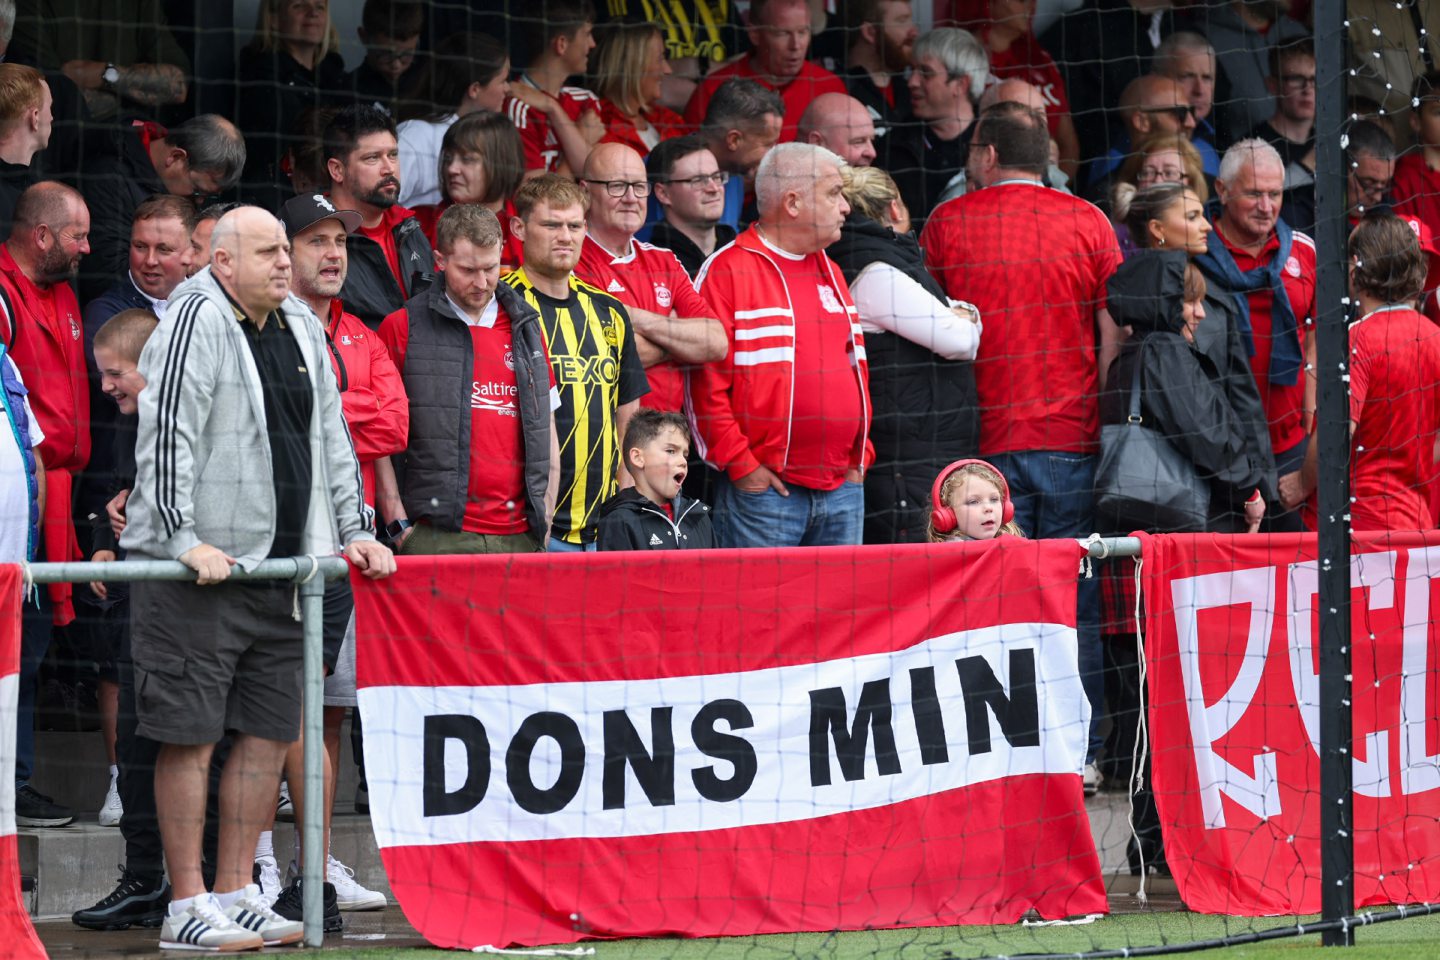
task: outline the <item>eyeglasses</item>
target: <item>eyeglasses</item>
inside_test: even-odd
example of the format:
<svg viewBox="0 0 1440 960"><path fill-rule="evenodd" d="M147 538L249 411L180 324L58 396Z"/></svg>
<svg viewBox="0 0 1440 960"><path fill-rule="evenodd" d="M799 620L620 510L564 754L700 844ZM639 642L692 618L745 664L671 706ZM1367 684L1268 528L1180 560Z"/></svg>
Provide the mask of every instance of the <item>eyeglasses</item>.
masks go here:
<svg viewBox="0 0 1440 960"><path fill-rule="evenodd" d="M1368 196L1374 196L1383 195L1390 187L1390 181L1358 176L1352 171L1350 176L1363 193Z"/></svg>
<svg viewBox="0 0 1440 960"><path fill-rule="evenodd" d="M1306 89L1317 89L1317 77L1313 74L1285 74L1280 77L1282 88L1288 92L1300 92Z"/></svg>
<svg viewBox="0 0 1440 960"><path fill-rule="evenodd" d="M607 181L585 180L586 183L604 186L609 196L615 198L623 197L628 189L633 192L635 198L643 198L648 197L651 191L651 184L647 181L629 181L617 180Z"/></svg>
<svg viewBox="0 0 1440 960"><path fill-rule="evenodd" d="M1183 169L1173 167L1151 168L1146 167L1139 170L1136 176L1137 184L1146 185L1161 182L1175 182L1189 184L1187 175Z"/></svg>
<svg viewBox="0 0 1440 960"><path fill-rule="evenodd" d="M929 80L941 77L947 80L953 80L958 78L958 75L947 71L936 70L928 66L919 66L913 68L913 72L924 80Z"/></svg>
<svg viewBox="0 0 1440 960"><path fill-rule="evenodd" d="M711 184L722 186L728 183L729 175L725 170L706 175L700 175L683 179L672 179L660 181L671 185L682 184L692 189L700 190Z"/></svg>
<svg viewBox="0 0 1440 960"><path fill-rule="evenodd" d="M1152 114L1169 114L1178 122L1183 124L1187 118L1193 117L1194 113L1193 107L1189 105L1174 105L1176 106L1146 107L1141 109L1141 113Z"/></svg>

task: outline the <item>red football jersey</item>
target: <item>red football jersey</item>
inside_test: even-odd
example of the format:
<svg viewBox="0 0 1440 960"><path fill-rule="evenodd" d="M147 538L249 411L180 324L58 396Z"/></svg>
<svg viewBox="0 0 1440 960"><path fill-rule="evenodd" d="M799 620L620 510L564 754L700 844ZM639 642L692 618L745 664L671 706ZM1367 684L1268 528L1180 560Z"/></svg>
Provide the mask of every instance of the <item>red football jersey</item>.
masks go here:
<svg viewBox="0 0 1440 960"><path fill-rule="evenodd" d="M985 323L974 369L982 413L981 456L1019 451L1094 452L1099 441L1096 312L1106 305L1108 279L1122 260L1113 226L1093 204L1031 181L1004 181L941 204L927 221L921 237L927 264L949 297L975 303Z"/></svg>
<svg viewBox="0 0 1440 960"><path fill-rule="evenodd" d="M616 257L587 234L583 245L581 259L574 272L582 280L614 296L625 305L664 315L683 317L708 317L715 313L696 291L686 271L670 250L632 239L628 253ZM641 405L656 409L679 412L684 402L684 378L681 368L667 359L645 369L651 391L641 399Z"/></svg>

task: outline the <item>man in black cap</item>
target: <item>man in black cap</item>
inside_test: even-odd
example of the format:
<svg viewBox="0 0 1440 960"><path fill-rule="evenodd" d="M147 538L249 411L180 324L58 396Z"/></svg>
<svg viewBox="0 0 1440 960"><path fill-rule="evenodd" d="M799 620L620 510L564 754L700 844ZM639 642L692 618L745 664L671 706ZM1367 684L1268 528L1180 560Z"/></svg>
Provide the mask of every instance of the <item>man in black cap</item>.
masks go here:
<svg viewBox="0 0 1440 960"><path fill-rule="evenodd" d="M315 312L325 329L331 362L341 393L342 411L361 466L367 510L373 510L375 461L405 449L410 411L400 375L378 336L345 308L339 296L348 272L347 237L361 225L361 214L352 210L338 210L323 194L299 194L282 205L279 218L291 243L292 292ZM353 596L347 580L327 584L324 615L326 789L324 794L333 801L333 784L339 760L340 732L346 707L356 706L353 613ZM327 805L325 927L329 933L341 929L340 910L377 910L386 907L386 897L357 883L352 870L328 853L329 810ZM282 889L270 830L262 832L255 854L256 871L263 892L275 897L274 910L288 919L300 919L302 899L298 863L292 862L292 881ZM298 740L287 754L285 769L289 784L303 784L302 745ZM297 825L304 794L292 789Z"/></svg>

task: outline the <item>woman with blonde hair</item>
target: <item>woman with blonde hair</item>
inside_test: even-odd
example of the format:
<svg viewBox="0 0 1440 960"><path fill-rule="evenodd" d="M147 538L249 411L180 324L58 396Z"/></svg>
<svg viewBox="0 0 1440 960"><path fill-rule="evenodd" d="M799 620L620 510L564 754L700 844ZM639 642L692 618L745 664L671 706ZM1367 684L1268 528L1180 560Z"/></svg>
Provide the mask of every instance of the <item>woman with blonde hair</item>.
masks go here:
<svg viewBox="0 0 1440 960"><path fill-rule="evenodd" d="M1138 247L1147 246L1131 234L1122 211L1127 208L1138 191L1162 183L1180 184L1194 193L1202 207L1208 200L1209 192L1200 154L1187 138L1180 134L1160 133L1144 139L1121 166L1112 183L1109 195L1109 208L1123 256L1129 257Z"/></svg>
<svg viewBox="0 0 1440 960"><path fill-rule="evenodd" d="M329 15L328 0L261 0L254 36L241 54L238 69L237 125L245 132L247 155L244 184L248 198L267 209L275 209L290 195L288 179L281 166L285 153L302 138L293 125L308 111L323 106L343 93L346 87L346 73L338 48L338 35Z"/></svg>
<svg viewBox="0 0 1440 960"><path fill-rule="evenodd" d="M978 408L972 367L981 335L980 315L971 304L949 300L936 280L926 271L919 246L910 232L909 215L891 176L879 168L846 168L844 194L851 208L840 237L827 251L844 273L859 313L869 361L873 417L871 435L877 458L865 476L865 543L925 542L933 480L943 467L978 452Z"/></svg>
<svg viewBox="0 0 1440 960"><path fill-rule="evenodd" d="M630 146L644 157L662 140L682 134L685 126L682 117L660 104L662 81L671 72L666 59L663 33L656 23L616 22L595 30L597 44L591 55L590 68L593 90L601 100L600 117L606 130L603 142L617 142Z"/></svg>

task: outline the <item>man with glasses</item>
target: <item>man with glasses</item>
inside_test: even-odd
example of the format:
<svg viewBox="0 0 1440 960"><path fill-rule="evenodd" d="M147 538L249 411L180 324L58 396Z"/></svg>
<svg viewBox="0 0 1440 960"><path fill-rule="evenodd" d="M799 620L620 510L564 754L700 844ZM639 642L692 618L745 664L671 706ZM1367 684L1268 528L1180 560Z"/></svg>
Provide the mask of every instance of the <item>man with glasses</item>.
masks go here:
<svg viewBox="0 0 1440 960"><path fill-rule="evenodd" d="M1117 134L1113 145L1105 156L1091 162L1086 179L1087 193L1093 198L1106 196L1109 191L1109 179L1131 153L1133 146L1156 134L1165 133L1182 135L1188 139L1195 129L1195 115L1184 88L1177 80L1156 74L1146 74L1131 82L1124 90L1120 104L1121 129Z"/></svg>
<svg viewBox="0 0 1440 960"><path fill-rule="evenodd" d="M1273 51L1310 35L1306 28L1286 13L1289 4L1280 0L1230 0L1229 4L1204 4L1192 6L1177 19L1181 27L1204 35L1214 47L1217 59L1215 127L1217 131L1217 146L1223 148L1243 138L1275 110L1274 94L1266 82L1267 77L1277 73L1272 60Z"/></svg>
<svg viewBox="0 0 1440 960"><path fill-rule="evenodd" d="M647 163L655 200L663 212L663 220L653 225L649 239L656 246L667 248L675 255L693 280L707 257L736 238L736 228L720 221L724 211L726 186L731 175L720 169L715 156L697 134L663 141L648 156Z"/></svg>
<svg viewBox="0 0 1440 960"><path fill-rule="evenodd" d="M152 122L117 129L109 154L96 158L80 183L91 218L91 254L84 259L79 281L80 300L85 303L101 294L126 273L132 220L137 207L149 197L160 192L193 199L212 196L231 188L238 180L245 163L246 147L242 134L229 120L214 114L203 114L169 129Z"/></svg>
<svg viewBox="0 0 1440 960"><path fill-rule="evenodd" d="M1268 120L1256 126L1249 136L1265 140L1279 153L1286 170L1285 190L1290 191L1314 183L1315 157L1316 80L1317 71L1313 42L1307 38L1272 50L1272 75L1266 78L1266 86L1274 98L1274 112Z"/></svg>
<svg viewBox="0 0 1440 960"><path fill-rule="evenodd" d="M425 5L415 0L366 0L357 34L366 51L365 60L346 77L358 103L372 104L393 115L400 91L407 88L415 74L416 51L424 24Z"/></svg>
<svg viewBox="0 0 1440 960"><path fill-rule="evenodd" d="M671 251L633 239L643 223L651 188L641 156L625 144L603 143L594 148L585 162L583 181L590 195L587 230L575 276L610 294L626 306L635 332L635 343L651 389L642 405L666 411L680 411L684 400L684 383L681 365L709 363L723 358L727 347L723 329L703 299L695 291L687 273Z"/></svg>

